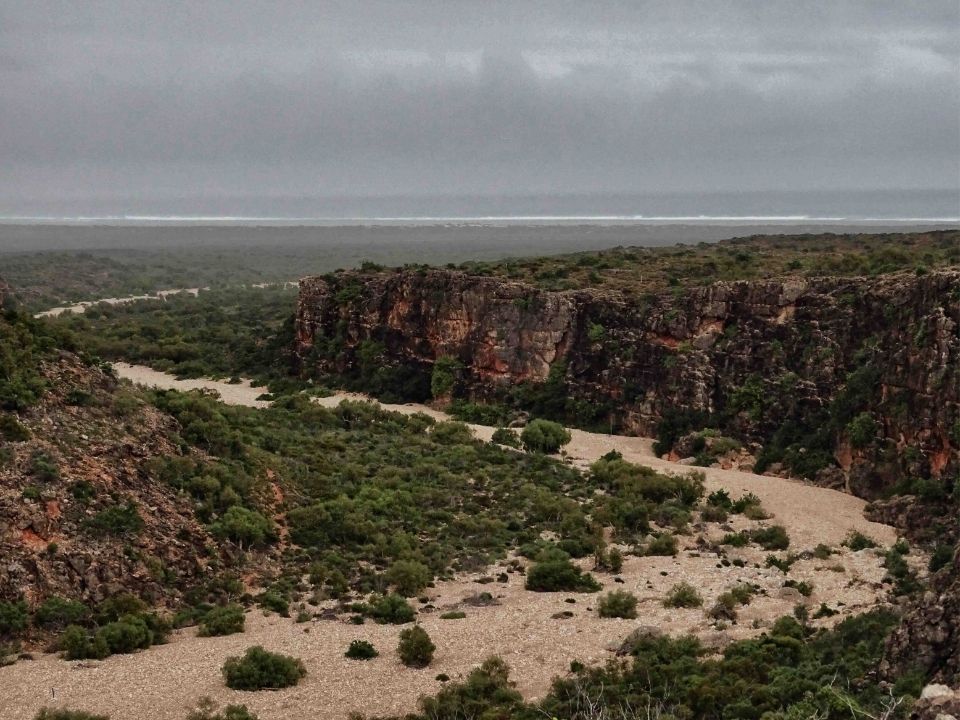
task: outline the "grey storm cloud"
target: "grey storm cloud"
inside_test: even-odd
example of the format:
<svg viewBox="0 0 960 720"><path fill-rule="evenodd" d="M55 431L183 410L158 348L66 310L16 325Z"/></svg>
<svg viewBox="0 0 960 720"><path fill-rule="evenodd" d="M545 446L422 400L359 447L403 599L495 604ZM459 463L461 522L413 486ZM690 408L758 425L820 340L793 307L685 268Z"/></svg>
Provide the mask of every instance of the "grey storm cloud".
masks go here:
<svg viewBox="0 0 960 720"><path fill-rule="evenodd" d="M957 187L960 170L960 5L954 0L909 3L892 1L754 2L415 2L45 2L0 1L0 193L9 198L266 193L302 195L796 189Z"/></svg>

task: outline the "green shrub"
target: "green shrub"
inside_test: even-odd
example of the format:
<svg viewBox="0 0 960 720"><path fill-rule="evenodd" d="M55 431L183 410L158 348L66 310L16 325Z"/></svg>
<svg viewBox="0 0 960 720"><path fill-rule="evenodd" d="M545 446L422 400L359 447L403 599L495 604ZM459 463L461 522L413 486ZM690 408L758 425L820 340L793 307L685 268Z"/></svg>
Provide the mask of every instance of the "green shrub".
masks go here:
<svg viewBox="0 0 960 720"><path fill-rule="evenodd" d="M516 432L511 429L502 427L495 430L491 438L492 442L514 448L518 448L521 446L521 442Z"/></svg>
<svg viewBox="0 0 960 720"><path fill-rule="evenodd" d="M562 559L553 559L534 564L527 572L525 586L527 590L542 592L555 592L559 591L578 592L594 592L599 590L601 586L589 573L585 573L570 561Z"/></svg>
<svg viewBox="0 0 960 720"><path fill-rule="evenodd" d="M208 611L201 620L198 632L199 636L224 636L243 632L245 624L245 615L243 606L234 604L216 607Z"/></svg>
<svg viewBox="0 0 960 720"><path fill-rule="evenodd" d="M84 521L84 526L95 535L102 536L107 535L120 536L139 533L144 528L144 523L136 506L131 500L125 504L111 506L97 513L92 517Z"/></svg>
<svg viewBox="0 0 960 720"><path fill-rule="evenodd" d="M289 617L289 599L276 590L271 589L262 593L258 598L258 602L263 609L275 612L284 617Z"/></svg>
<svg viewBox="0 0 960 720"><path fill-rule="evenodd" d="M701 510L701 519L705 522L725 522L728 518L728 513L726 509L717 505L707 504Z"/></svg>
<svg viewBox="0 0 960 720"><path fill-rule="evenodd" d="M739 548L744 547L750 542L750 537L748 533L744 531L736 533L726 533L721 540L721 544Z"/></svg>
<svg viewBox="0 0 960 720"><path fill-rule="evenodd" d="M833 549L829 546L823 543L819 543L814 549L812 553L813 557L820 560L826 560L834 553Z"/></svg>
<svg viewBox="0 0 960 720"><path fill-rule="evenodd" d="M69 625L59 639L58 645L67 660L86 659L90 658L101 659L108 656L111 652L104 637L100 635L92 636L85 628L75 625Z"/></svg>
<svg viewBox="0 0 960 720"><path fill-rule="evenodd" d="M765 528L756 529L750 532L750 539L757 543L765 550L784 550L788 548L790 541L786 529L782 526L776 525Z"/></svg>
<svg viewBox="0 0 960 720"><path fill-rule="evenodd" d="M30 438L30 432L27 427L21 424L16 416L0 412L0 439L10 442L17 442L24 441Z"/></svg>
<svg viewBox="0 0 960 720"><path fill-rule="evenodd" d="M853 551L859 551L865 549L878 547L876 541L870 537L858 531L851 531L848 535L843 544Z"/></svg>
<svg viewBox="0 0 960 720"><path fill-rule="evenodd" d="M367 660L377 657L380 654L370 642L363 640L353 640L345 653L345 657L352 659Z"/></svg>
<svg viewBox="0 0 960 720"><path fill-rule="evenodd" d="M676 537L670 533L661 533L652 539L645 547L643 554L647 556L675 556L678 551L678 543Z"/></svg>
<svg viewBox="0 0 960 720"><path fill-rule="evenodd" d="M403 624L414 621L415 610L402 596L395 594L389 594L374 599L370 604L369 615L377 622L383 624Z"/></svg>
<svg viewBox="0 0 960 720"><path fill-rule="evenodd" d="M91 614L89 608L80 602L58 597L51 597L44 601L36 611L34 617L34 624L47 629L59 629L64 628L68 625L82 625L88 623Z"/></svg>
<svg viewBox="0 0 960 720"><path fill-rule="evenodd" d="M685 582L681 582L673 586L663 602L664 607L673 608L689 608L702 606L703 602L702 598L693 586Z"/></svg>
<svg viewBox="0 0 960 720"><path fill-rule="evenodd" d="M846 429L850 439L851 444L854 448L861 449L867 446L876 436L878 428L877 424L872 415L868 412L862 412L853 418L848 424Z"/></svg>
<svg viewBox="0 0 960 720"><path fill-rule="evenodd" d="M930 558L928 568L930 572L936 572L950 563L953 558L955 550L953 546L946 544L937 544Z"/></svg>
<svg viewBox="0 0 960 720"><path fill-rule="evenodd" d="M813 584L807 581L797 581L789 579L784 582L783 587L794 588L804 597L809 597L812 593L814 588Z"/></svg>
<svg viewBox="0 0 960 720"><path fill-rule="evenodd" d="M273 522L257 511L248 509L238 505L233 505L224 514L210 529L215 536L225 538L237 543L241 548L260 546L274 539L276 534Z"/></svg>
<svg viewBox="0 0 960 720"><path fill-rule="evenodd" d="M401 661L405 666L420 668L428 666L432 661L436 647L425 630L418 625L401 631L397 651Z"/></svg>
<svg viewBox="0 0 960 720"><path fill-rule="evenodd" d="M248 649L242 657L229 657L221 668L226 685L230 688L236 690L252 691L266 689L280 689L296 685L307 673L301 661L292 657L267 651L261 646L254 646Z"/></svg>
<svg viewBox="0 0 960 720"><path fill-rule="evenodd" d="M570 442L571 436L568 430L558 423L549 420L535 419L526 425L522 431L520 438L525 450L547 454L552 454L558 452L562 446Z"/></svg>
<svg viewBox="0 0 960 720"><path fill-rule="evenodd" d="M601 618L617 618L632 619L637 617L637 600L636 596L629 592L621 590L615 590L600 598L598 605L598 613Z"/></svg>
<svg viewBox="0 0 960 720"><path fill-rule="evenodd" d="M90 713L85 711L62 709L53 709L43 708L34 716L34 720L109 720L109 716Z"/></svg>
<svg viewBox="0 0 960 720"><path fill-rule="evenodd" d="M463 365L456 358L448 356L442 356L437 358L433 366L431 377L431 394L434 399L444 397L450 396L454 389L459 372L463 369Z"/></svg>
<svg viewBox="0 0 960 720"><path fill-rule="evenodd" d="M0 636L6 636L18 633L26 629L28 622L28 615L27 606L24 601L20 600L15 602L0 601Z"/></svg>
<svg viewBox="0 0 960 720"><path fill-rule="evenodd" d="M147 649L154 641L154 634L143 616L133 615L124 615L116 621L103 626L96 634L96 638L102 638L110 652L119 654L133 652L138 649Z"/></svg>
<svg viewBox="0 0 960 720"><path fill-rule="evenodd" d="M439 618L443 620L447 620L462 619L466 618L466 613L462 611L451 611L440 614Z"/></svg>
<svg viewBox="0 0 960 720"><path fill-rule="evenodd" d="M415 560L398 560L391 565L384 576L387 582L394 586L398 594L404 597L413 597L433 579L433 574L427 566Z"/></svg>

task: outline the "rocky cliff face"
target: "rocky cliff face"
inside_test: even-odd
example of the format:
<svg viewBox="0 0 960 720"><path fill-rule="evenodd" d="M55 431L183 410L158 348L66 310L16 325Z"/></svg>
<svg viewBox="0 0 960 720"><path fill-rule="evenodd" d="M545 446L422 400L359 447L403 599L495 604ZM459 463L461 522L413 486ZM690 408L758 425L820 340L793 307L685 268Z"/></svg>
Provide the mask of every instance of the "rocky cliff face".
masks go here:
<svg viewBox="0 0 960 720"><path fill-rule="evenodd" d="M956 477L960 439L960 271L866 277L726 282L639 299L597 290L550 292L506 280L441 270L347 273L302 280L297 317L297 356L304 371L351 373L366 364L413 367L428 373L438 357L454 357L462 366L454 392L467 397L493 400L517 397L518 388L554 388L574 422L616 425L623 432L652 434L663 417L693 412L729 432L774 449L768 460L787 460L828 484L843 485L864 497L877 497L907 477Z"/></svg>

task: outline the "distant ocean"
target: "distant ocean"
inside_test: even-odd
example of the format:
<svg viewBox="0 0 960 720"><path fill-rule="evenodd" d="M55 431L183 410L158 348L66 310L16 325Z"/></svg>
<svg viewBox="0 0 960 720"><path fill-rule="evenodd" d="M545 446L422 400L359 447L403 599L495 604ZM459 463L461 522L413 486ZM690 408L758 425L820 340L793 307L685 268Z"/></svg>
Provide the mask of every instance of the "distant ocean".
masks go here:
<svg viewBox="0 0 960 720"><path fill-rule="evenodd" d="M677 223L689 224L904 223L960 223L960 189L919 190L685 193L379 197L247 197L84 200L20 203L0 201L0 223L124 224L151 225L180 224L286 225L587 224L644 224Z"/></svg>

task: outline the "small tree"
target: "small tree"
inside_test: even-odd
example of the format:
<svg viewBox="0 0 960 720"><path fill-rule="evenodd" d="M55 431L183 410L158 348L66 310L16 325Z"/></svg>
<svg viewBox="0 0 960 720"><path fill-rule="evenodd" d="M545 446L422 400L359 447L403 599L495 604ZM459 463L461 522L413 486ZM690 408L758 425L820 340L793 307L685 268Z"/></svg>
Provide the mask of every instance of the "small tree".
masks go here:
<svg viewBox="0 0 960 720"><path fill-rule="evenodd" d="M436 647L425 630L418 625L401 631L397 652L403 664L412 667L420 668L428 666L432 661Z"/></svg>
<svg viewBox="0 0 960 720"><path fill-rule="evenodd" d="M521 440L525 449L529 451L550 454L558 452L560 448L570 442L571 438L570 432L557 422L540 419L535 419L526 425L521 434Z"/></svg>
<svg viewBox="0 0 960 720"><path fill-rule="evenodd" d="M412 622L415 615L415 611L404 598L396 594L390 594L374 600L371 604L369 614L377 622L383 624L401 624Z"/></svg>
<svg viewBox="0 0 960 720"><path fill-rule="evenodd" d="M685 582L681 582L673 586L667 596L663 603L665 607L672 608L685 608L698 607L702 606L703 602L702 598L694 587Z"/></svg>
<svg viewBox="0 0 960 720"><path fill-rule="evenodd" d="M212 532L216 535L233 541L239 544L241 548L259 545L263 544L274 536L274 530L273 523L258 512L243 507L235 504L227 510L218 522L211 526Z"/></svg>

